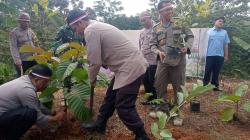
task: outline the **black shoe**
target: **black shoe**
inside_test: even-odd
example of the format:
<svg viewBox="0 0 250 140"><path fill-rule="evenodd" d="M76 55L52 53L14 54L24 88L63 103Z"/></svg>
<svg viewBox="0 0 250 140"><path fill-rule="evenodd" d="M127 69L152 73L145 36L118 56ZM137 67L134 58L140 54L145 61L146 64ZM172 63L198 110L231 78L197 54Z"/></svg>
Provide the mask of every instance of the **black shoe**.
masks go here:
<svg viewBox="0 0 250 140"><path fill-rule="evenodd" d="M148 136L146 135L148 134L145 134L141 135L137 135L135 136L135 140L150 140Z"/></svg>
<svg viewBox="0 0 250 140"><path fill-rule="evenodd" d="M219 88L220 87L216 87L212 89L214 90L212 91L220 91L220 92L224 90Z"/></svg>
<svg viewBox="0 0 250 140"><path fill-rule="evenodd" d="M106 129L106 125L102 125L95 123L82 123L81 127L87 130L88 131L92 132L96 132L104 134Z"/></svg>

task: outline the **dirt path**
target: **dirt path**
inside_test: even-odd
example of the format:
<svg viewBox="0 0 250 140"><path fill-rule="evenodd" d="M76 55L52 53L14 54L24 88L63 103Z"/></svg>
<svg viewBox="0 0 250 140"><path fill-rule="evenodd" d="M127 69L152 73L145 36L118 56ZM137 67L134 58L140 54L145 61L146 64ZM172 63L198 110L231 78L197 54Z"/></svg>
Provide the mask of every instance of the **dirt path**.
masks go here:
<svg viewBox="0 0 250 140"><path fill-rule="evenodd" d="M210 92L202 95L197 98L201 104L201 112L197 113L191 113L190 111L189 104L187 104L182 108L184 116L184 125L180 127L173 126L171 122L168 126L171 130L175 139L178 140L250 140L250 113L247 113L240 109L239 116L241 122L224 123L220 121L218 116L218 112L224 105L214 104L219 94L220 93ZM67 124L63 124L59 130L53 133L48 130L41 130L37 128L30 130L21 140L85 140L132 140L134 137L132 133L125 127L119 119L116 113L109 119L106 135L92 134L88 133L81 129L80 126L81 123L73 118L70 119ZM150 111L150 106L143 106L139 103L143 100L143 87L141 87L137 102L137 108L138 112L145 123L145 127L147 132L152 140L155 140L150 132L150 125L155 120L151 118L147 115ZM94 107L95 113L95 118L98 113L99 108L105 95L105 88L97 88L95 91ZM229 79L221 82L225 91L230 91L241 81ZM250 98L250 90L244 98ZM187 82L187 87L191 87L191 82ZM250 88L250 81L245 82L247 83ZM171 92L171 88L167 89Z"/></svg>

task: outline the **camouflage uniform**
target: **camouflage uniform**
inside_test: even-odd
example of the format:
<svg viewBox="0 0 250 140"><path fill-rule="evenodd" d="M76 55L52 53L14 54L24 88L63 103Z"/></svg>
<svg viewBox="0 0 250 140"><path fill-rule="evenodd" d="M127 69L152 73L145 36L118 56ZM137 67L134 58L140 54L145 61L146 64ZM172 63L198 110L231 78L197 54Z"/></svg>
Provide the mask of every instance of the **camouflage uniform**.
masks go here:
<svg viewBox="0 0 250 140"><path fill-rule="evenodd" d="M35 34L32 29L29 28L26 30L21 29L23 28L17 27L10 32L10 48L11 54L13 58L15 64L22 64L23 72L24 72L29 68L36 64L36 63L37 62L28 60L28 57L31 56L36 55L33 53L20 53L19 50L23 45L30 45L34 47L39 47L39 42ZM19 68L17 68L17 71L20 76L21 74L21 72Z"/></svg>
<svg viewBox="0 0 250 140"><path fill-rule="evenodd" d="M166 87L169 83L171 83L173 87L175 95L175 103L177 100L176 93L181 90L181 85L185 85L185 76L186 58L186 54L184 54L180 52L180 48L184 47L182 35L185 35L184 41L185 43L185 47L191 48L193 41L193 34L191 30L187 28L183 27L179 27L174 24L175 23L171 22L170 21L168 25L163 25L161 22L156 25L153 28L152 38L150 40L150 46L152 51L158 54L159 54L159 51L165 52L166 56L163 62L159 61L158 62L154 86L155 86L158 98L162 98L166 101L167 100Z"/></svg>
<svg viewBox="0 0 250 140"><path fill-rule="evenodd" d="M54 51L61 45L65 43L76 42L81 43L79 44L84 45L86 44L84 39L82 39L84 38L80 36L75 33L69 26L65 25L61 27L60 27L59 31L58 31L56 36L54 40L54 42L52 46L52 50Z"/></svg>

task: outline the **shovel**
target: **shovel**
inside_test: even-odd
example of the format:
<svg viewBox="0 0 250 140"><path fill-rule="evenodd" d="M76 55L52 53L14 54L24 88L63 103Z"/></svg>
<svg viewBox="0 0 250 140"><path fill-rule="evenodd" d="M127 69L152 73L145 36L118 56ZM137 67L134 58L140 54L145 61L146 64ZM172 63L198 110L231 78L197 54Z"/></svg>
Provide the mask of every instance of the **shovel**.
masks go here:
<svg viewBox="0 0 250 140"><path fill-rule="evenodd" d="M93 107L94 93L94 88L96 87L92 86L91 85L91 90L90 101L89 106L91 115L93 112Z"/></svg>

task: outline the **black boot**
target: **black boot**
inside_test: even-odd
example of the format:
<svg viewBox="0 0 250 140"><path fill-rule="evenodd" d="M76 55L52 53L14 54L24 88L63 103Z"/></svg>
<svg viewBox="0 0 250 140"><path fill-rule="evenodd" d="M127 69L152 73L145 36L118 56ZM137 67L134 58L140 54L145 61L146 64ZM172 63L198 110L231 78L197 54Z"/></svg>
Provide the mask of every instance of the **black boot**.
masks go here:
<svg viewBox="0 0 250 140"><path fill-rule="evenodd" d="M150 140L148 136L145 131L144 127L134 132L136 136L135 135L135 140Z"/></svg>
<svg viewBox="0 0 250 140"><path fill-rule="evenodd" d="M91 123L82 123L81 127L87 130L88 131L92 132L96 132L104 134L106 130L106 121L99 119L96 120L98 121Z"/></svg>

